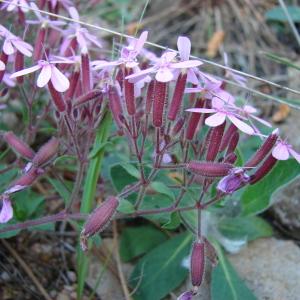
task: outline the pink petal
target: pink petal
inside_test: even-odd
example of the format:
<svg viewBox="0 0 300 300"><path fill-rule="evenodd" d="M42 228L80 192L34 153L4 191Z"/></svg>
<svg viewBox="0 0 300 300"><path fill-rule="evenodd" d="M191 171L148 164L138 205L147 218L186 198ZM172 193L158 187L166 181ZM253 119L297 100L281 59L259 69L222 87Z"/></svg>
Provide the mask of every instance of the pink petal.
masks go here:
<svg viewBox="0 0 300 300"><path fill-rule="evenodd" d="M28 74L36 71L40 69L42 67L38 65L35 65L35 66L21 70L12 74L10 77L10 78L14 78Z"/></svg>
<svg viewBox="0 0 300 300"><path fill-rule="evenodd" d="M70 7L69 9L69 13L72 19L77 20L79 20L79 15L77 9L74 7Z"/></svg>
<svg viewBox="0 0 300 300"><path fill-rule="evenodd" d="M193 69L189 69L187 73L187 81L195 85L197 85L199 81Z"/></svg>
<svg viewBox="0 0 300 300"><path fill-rule="evenodd" d="M11 203L8 197L3 197L2 202L2 208L0 214L0 223L5 223L12 219L13 215L13 211Z"/></svg>
<svg viewBox="0 0 300 300"><path fill-rule="evenodd" d="M199 87L195 88L187 88L185 89L185 93L199 93L203 91L204 89L202 87Z"/></svg>
<svg viewBox="0 0 300 300"><path fill-rule="evenodd" d="M214 127L218 126L224 123L226 118L226 114L225 114L221 112L218 112L210 116L205 120L205 124L209 126Z"/></svg>
<svg viewBox="0 0 300 300"><path fill-rule="evenodd" d="M156 78L157 81L163 82L167 82L171 81L174 77L173 73L171 72L169 68L160 68L156 74L155 78Z"/></svg>
<svg viewBox="0 0 300 300"><path fill-rule="evenodd" d="M252 114L257 112L257 109L252 106L248 105L245 105L243 108L243 110L247 113Z"/></svg>
<svg viewBox="0 0 300 300"><path fill-rule="evenodd" d="M165 52L161 57L162 62L163 61L170 62L176 57L177 53L173 51L169 51Z"/></svg>
<svg viewBox="0 0 300 300"><path fill-rule="evenodd" d="M3 46L3 50L6 55L10 55L14 53L15 51L15 50L10 40L6 39L5 40Z"/></svg>
<svg viewBox="0 0 300 300"><path fill-rule="evenodd" d="M121 64L121 62L119 61L114 61L110 62L103 60L98 60L100 61L95 61L91 64L94 65L94 70L97 70L112 66L116 66Z"/></svg>
<svg viewBox="0 0 300 300"><path fill-rule="evenodd" d="M289 148L289 153L296 159L299 164L300 162L300 154L296 152L296 151L291 148Z"/></svg>
<svg viewBox="0 0 300 300"><path fill-rule="evenodd" d="M5 70L5 66L6 67L2 60L0 60L0 71L1 71Z"/></svg>
<svg viewBox="0 0 300 300"><path fill-rule="evenodd" d="M251 117L257 121L268 127L272 127L272 125L268 122L264 120L263 119L258 117L254 115L250 115L250 117Z"/></svg>
<svg viewBox="0 0 300 300"><path fill-rule="evenodd" d="M44 66L43 66L41 71L37 79L37 86L41 88L45 86L49 81L51 77L51 65L49 64Z"/></svg>
<svg viewBox="0 0 300 300"><path fill-rule="evenodd" d="M287 160L289 157L289 150L287 145L280 142L273 148L272 153L273 157L279 160Z"/></svg>
<svg viewBox="0 0 300 300"><path fill-rule="evenodd" d="M255 132L253 128L247 124L240 120L236 117L232 115L228 115L228 117L233 124L239 129L243 132L250 135L253 135Z"/></svg>
<svg viewBox="0 0 300 300"><path fill-rule="evenodd" d="M76 34L76 38L78 43L82 49L87 49L87 46L86 41L84 35L80 32L78 31Z"/></svg>
<svg viewBox="0 0 300 300"><path fill-rule="evenodd" d="M102 46L100 42L98 41L96 37L91 34L87 32L88 33L85 33L86 38L95 45L99 48L102 48Z"/></svg>
<svg viewBox="0 0 300 300"><path fill-rule="evenodd" d="M68 78L62 73L54 66L52 66L51 79L51 81L55 89L59 92L64 92L67 90L68 90L70 84Z"/></svg>
<svg viewBox="0 0 300 300"><path fill-rule="evenodd" d="M191 68L196 67L204 63L201 62L196 60L186 60L188 61L177 62L179 63L174 63L170 66L173 68Z"/></svg>
<svg viewBox="0 0 300 300"><path fill-rule="evenodd" d="M191 43L189 38L181 36L179 36L177 42L177 48L178 48L181 60L185 61L189 60L189 58L191 50Z"/></svg>
<svg viewBox="0 0 300 300"><path fill-rule="evenodd" d="M189 108L191 109L187 109L185 110L189 112L204 113L215 113L216 111L215 109L203 108Z"/></svg>
<svg viewBox="0 0 300 300"><path fill-rule="evenodd" d="M29 44L21 40L14 40L16 41L12 41L13 45L23 54L26 56L31 57L32 55L33 47Z"/></svg>
<svg viewBox="0 0 300 300"><path fill-rule="evenodd" d="M155 70L153 67L146 69L130 75L124 78L129 79L130 82L134 83L142 79L150 73L151 73Z"/></svg>
<svg viewBox="0 0 300 300"><path fill-rule="evenodd" d="M143 31L140 36L138 40L136 42L134 47L137 54L139 54L141 51L147 39L148 35L148 31Z"/></svg>

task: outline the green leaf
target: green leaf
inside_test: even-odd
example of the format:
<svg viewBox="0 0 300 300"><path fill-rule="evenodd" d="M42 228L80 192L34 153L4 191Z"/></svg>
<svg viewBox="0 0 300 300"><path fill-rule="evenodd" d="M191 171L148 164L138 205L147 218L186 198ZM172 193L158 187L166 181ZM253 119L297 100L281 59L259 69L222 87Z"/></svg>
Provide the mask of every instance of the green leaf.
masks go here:
<svg viewBox="0 0 300 300"><path fill-rule="evenodd" d="M119 207L118 205L117 211L125 214L129 214L135 212L135 209L133 204L132 203L125 199L121 199L120 202Z"/></svg>
<svg viewBox="0 0 300 300"><path fill-rule="evenodd" d="M110 172L111 179L114 186L117 191L118 192L122 191L122 190L124 187L133 183L136 182L136 177L133 176L129 174L127 170L120 164L118 164L111 167Z"/></svg>
<svg viewBox="0 0 300 300"><path fill-rule="evenodd" d="M182 264L183 259L189 255L192 239L192 235L184 233L172 238L152 250L139 260L132 273L130 284L133 287L139 287L134 295L134 300L158 300L163 298L170 292L180 285L184 281L188 274L188 270Z"/></svg>
<svg viewBox="0 0 300 300"><path fill-rule="evenodd" d="M101 144L100 144L94 147L90 153L89 154L88 158L91 159L95 158L99 153L101 151L106 147L111 144L110 142L106 142Z"/></svg>
<svg viewBox="0 0 300 300"><path fill-rule="evenodd" d="M247 217L226 218L222 219L218 224L218 228L221 233L225 236L231 239L235 239L246 238L249 242L258 238L272 236L273 232L272 227L263 219L259 217L255 216L245 216Z"/></svg>
<svg viewBox="0 0 300 300"><path fill-rule="evenodd" d="M71 189L69 190L66 185L66 183L64 184L59 180L51 178L52 177L47 177L47 178L50 183L58 193L63 199L65 203L69 203L68 202L70 198L71 193Z"/></svg>
<svg viewBox="0 0 300 300"><path fill-rule="evenodd" d="M123 261L127 262L147 252L157 246L163 243L167 239L166 235L159 230L152 226L140 226L138 227L129 227L123 230L121 235L120 248L120 255Z"/></svg>
<svg viewBox="0 0 300 300"><path fill-rule="evenodd" d="M0 233L0 239L3 238L9 238L17 235L21 230L12 230L14 231L3 232L5 233ZM0 224L0 230L5 229L6 226L12 225L17 223L16 219L15 218L11 220L10 221L10 222L2 224Z"/></svg>
<svg viewBox="0 0 300 300"><path fill-rule="evenodd" d="M138 169L136 167L129 163L122 163L122 167L127 171L127 173L134 177L138 179L139 177L140 179L140 173Z"/></svg>
<svg viewBox="0 0 300 300"><path fill-rule="evenodd" d="M158 192L158 193L163 194L167 196L172 199L174 199L174 195L172 191L167 185L162 182L155 181L150 184L151 188Z"/></svg>
<svg viewBox="0 0 300 300"><path fill-rule="evenodd" d="M179 227L177 226L180 226L181 222L180 216L178 212L174 212L170 214L170 218L168 222L163 225L162 224L162 228L170 230L173 230Z"/></svg>
<svg viewBox="0 0 300 300"><path fill-rule="evenodd" d="M1 174L0 179L0 192L2 192L8 187L9 183L10 183L14 180L18 173L18 170L16 169L11 169L6 172Z"/></svg>
<svg viewBox="0 0 300 300"><path fill-rule="evenodd" d="M241 197L242 209L242 215L253 215L263 211L269 207L272 202L272 197L274 193L293 181L300 175L300 166L295 159L290 159L286 161L278 161L276 165L269 174L260 181L254 185L251 185L245 188L243 193Z"/></svg>
<svg viewBox="0 0 300 300"><path fill-rule="evenodd" d="M256 298L240 278L233 267L225 256L219 244L215 242L213 244L217 252L219 260L218 266L214 269L212 273L211 296L211 300L255 300Z"/></svg>
<svg viewBox="0 0 300 300"><path fill-rule="evenodd" d="M285 65L289 67L291 67L300 71L300 65L298 65L293 62L287 58L273 54L274 53L264 52L263 50L262 54L263 54L268 58L272 60Z"/></svg>
<svg viewBox="0 0 300 300"><path fill-rule="evenodd" d="M279 6L275 6L275 7L267 11L265 15L266 20L271 21L286 22L288 21L285 13L283 9ZM300 8L299 6L295 6L289 5L291 6L287 6L287 9L289 14L291 18L294 22L300 22Z"/></svg>

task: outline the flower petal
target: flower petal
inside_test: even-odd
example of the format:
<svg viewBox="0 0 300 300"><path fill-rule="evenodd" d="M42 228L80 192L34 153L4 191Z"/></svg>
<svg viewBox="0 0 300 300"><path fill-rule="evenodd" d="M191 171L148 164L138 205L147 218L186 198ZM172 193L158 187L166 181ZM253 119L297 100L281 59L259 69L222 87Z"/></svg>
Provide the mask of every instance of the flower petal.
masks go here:
<svg viewBox="0 0 300 300"><path fill-rule="evenodd" d="M218 112L210 116L205 120L205 124L209 126L214 127L218 126L224 123L226 118L226 114L225 114L221 112Z"/></svg>
<svg viewBox="0 0 300 300"><path fill-rule="evenodd" d="M33 47L29 44L23 41L18 39L19 40L13 40L12 42L16 49L20 51L20 52L26 56L31 57L32 55Z"/></svg>
<svg viewBox="0 0 300 300"><path fill-rule="evenodd" d="M33 66L29 68L24 69L14 73L10 76L10 78L14 78L28 74L36 71L40 69L42 67L38 65L34 65L36 66Z"/></svg>
<svg viewBox="0 0 300 300"><path fill-rule="evenodd" d="M51 77L51 65L48 64L48 65L43 66L41 71L37 79L37 86L41 88L45 86L49 81Z"/></svg>
<svg viewBox="0 0 300 300"><path fill-rule="evenodd" d="M157 81L163 82L167 82L171 81L174 77L173 73L171 72L169 68L163 67L165 68L159 68L159 70L157 72L155 77Z"/></svg>
<svg viewBox="0 0 300 300"><path fill-rule="evenodd" d="M173 68L191 68L196 67L204 63L200 62L202 61L194 60L186 60L188 61L177 62L179 63L174 63L170 66Z"/></svg>
<svg viewBox="0 0 300 300"><path fill-rule="evenodd" d="M299 164L300 162L300 154L296 152L296 151L291 148L289 148L289 153L296 159Z"/></svg>
<svg viewBox="0 0 300 300"><path fill-rule="evenodd" d="M239 129L243 132L250 135L253 135L255 132L253 128L244 122L240 120L236 117L232 115L228 115L228 117L233 124Z"/></svg>
<svg viewBox="0 0 300 300"><path fill-rule="evenodd" d="M169 51L165 52L161 57L160 60L168 62L170 62L176 57L177 53L173 51Z"/></svg>
<svg viewBox="0 0 300 300"><path fill-rule="evenodd" d="M215 109L203 108L189 108L191 109L187 109L185 110L189 112L204 113L215 113L216 111Z"/></svg>
<svg viewBox="0 0 300 300"><path fill-rule="evenodd" d="M125 79L129 79L129 82L134 83L142 79L150 73L151 73L155 70L154 69L153 67L146 69L130 75L125 77Z"/></svg>
<svg viewBox="0 0 300 300"><path fill-rule="evenodd" d="M0 62L0 71L6 70L5 69L6 67L3 61L1 59Z"/></svg>
<svg viewBox="0 0 300 300"><path fill-rule="evenodd" d="M280 142L273 148L272 153L273 157L279 160L287 160L289 157L289 150L287 145L281 142Z"/></svg>
<svg viewBox="0 0 300 300"><path fill-rule="evenodd" d="M15 50L11 42L11 40L7 39L5 39L3 46L3 51L6 55L10 55L14 53L15 51Z"/></svg>
<svg viewBox="0 0 300 300"><path fill-rule="evenodd" d="M143 31L140 36L136 41L134 48L135 51L137 55L139 54L143 47L147 39L148 35L148 31Z"/></svg>
<svg viewBox="0 0 300 300"><path fill-rule="evenodd" d="M64 92L67 90L68 90L70 84L68 78L62 73L54 66L52 66L51 79L51 81L55 89L59 92Z"/></svg>
<svg viewBox="0 0 300 300"><path fill-rule="evenodd" d="M74 7L70 7L69 10L68 9L70 15L72 19L77 20L79 20L79 15L77 9Z"/></svg>
<svg viewBox="0 0 300 300"><path fill-rule="evenodd" d="M181 60L185 61L188 60L189 60L189 58L191 50L191 43L189 38L181 36L179 36L177 42L177 46Z"/></svg>
<svg viewBox="0 0 300 300"><path fill-rule="evenodd" d="M0 223L5 223L9 221L13 216L13 211L11 203L8 197L3 197L2 204L2 208L0 214Z"/></svg>

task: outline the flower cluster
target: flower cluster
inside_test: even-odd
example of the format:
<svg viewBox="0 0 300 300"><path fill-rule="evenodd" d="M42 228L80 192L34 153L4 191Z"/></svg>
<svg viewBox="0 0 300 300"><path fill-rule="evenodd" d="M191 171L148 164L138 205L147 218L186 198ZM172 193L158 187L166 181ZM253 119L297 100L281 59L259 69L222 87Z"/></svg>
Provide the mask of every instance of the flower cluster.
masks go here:
<svg viewBox="0 0 300 300"><path fill-rule="evenodd" d="M3 41L0 63L0 80L7 84L7 76L15 80L22 90L28 90L27 82L33 87L32 96L40 89L47 88L52 100L45 107L45 116L52 104L59 137L65 139L65 152L75 155L84 166L89 158L88 154L98 126L106 114L111 113L117 130L114 135L124 136L131 151L135 155L139 176L136 183L126 188L117 195L110 197L90 215L81 233L82 246L86 251L88 238L104 229L112 218L120 202L130 194L138 192L133 216L145 214L195 209L198 213L247 185L255 184L264 178L279 160L286 160L291 156L300 162L300 155L274 130L268 135L264 135L261 127L271 128L271 124L257 116L257 110L249 105L239 105L222 80L204 72L199 67L204 64L199 60L190 59L191 43L187 37L180 36L177 41L178 51L165 50L160 57L144 48L149 33L145 30L139 37L129 39L127 44L121 47L117 58L111 61L106 58L99 39L78 23L80 15L70 1L49 1L49 12L57 12L63 8L75 22L70 24L39 14L36 4L24 1L14 1L2 8L12 12L14 5L20 2L25 10L18 10L19 14L35 9L35 20L23 15L24 23L37 29L37 36L32 46L3 26L0 26L0 37ZM8 145L23 159L28 161L21 176L6 189L1 197L2 208L0 214L0 223L8 222L13 216L10 195L30 186L45 170L57 153L60 142L54 137L35 153L26 143L8 131L3 136ZM181 171L182 177L177 187L180 192L170 207L149 211L140 210L144 197L150 189L150 184L160 172L168 169ZM206 259L216 264L214 248L204 236L199 224L191 254L191 276L193 288L181 295L179 299L192 299L202 282ZM262 145L243 166L236 167L237 156L236 151L243 134L262 137ZM199 189L199 197L188 207L182 206L182 200L188 189L195 186ZM226 74L244 85L244 79L231 72ZM31 124L29 136L34 137L37 129ZM217 190L216 195L211 199L213 185ZM149 175L145 169L145 165L152 167ZM31 109L35 101L26 101ZM41 1L40 7L44 7L46 1ZM24 55L27 59L25 68ZM16 61L13 68L11 61Z"/></svg>

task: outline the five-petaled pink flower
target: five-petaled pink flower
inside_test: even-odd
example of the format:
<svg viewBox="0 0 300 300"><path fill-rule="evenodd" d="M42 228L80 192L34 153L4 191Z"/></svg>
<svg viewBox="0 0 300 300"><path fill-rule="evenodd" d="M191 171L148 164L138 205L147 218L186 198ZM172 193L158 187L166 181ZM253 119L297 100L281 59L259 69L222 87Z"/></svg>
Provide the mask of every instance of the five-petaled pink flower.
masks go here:
<svg viewBox="0 0 300 300"><path fill-rule="evenodd" d="M127 68L133 68L137 66L138 66L138 62L136 60L137 57L140 53L147 39L148 33L149 32L145 31L144 30L138 39L131 39L128 46L122 48L120 58L115 61L107 62L109 61L101 60L97 60L92 62L92 66L93 65L95 70L103 69L104 68L108 67L112 67L124 64Z"/></svg>
<svg viewBox="0 0 300 300"><path fill-rule="evenodd" d="M68 89L70 84L68 79L54 64L73 63L73 61L64 60L58 61L51 61L39 60L37 64L37 65L34 66L14 73L9 77L13 78L25 75L36 71L41 70L41 71L37 79L37 86L41 88L45 86L50 80L54 87L58 92L64 92Z"/></svg>
<svg viewBox="0 0 300 300"><path fill-rule="evenodd" d="M225 102L221 100L216 97L212 98L212 108L196 108L186 109L190 112L203 113L212 113L214 114L205 119L205 124L209 126L214 127L218 126L224 123L227 118L239 129L243 132L250 135L254 134L254 129L250 126L241 120L243 117L237 114L235 110L234 106L226 105L231 103L229 102Z"/></svg>
<svg viewBox="0 0 300 300"><path fill-rule="evenodd" d="M0 210L0 223L5 223L9 221L13 216L13 209L11 203L11 202L8 195L2 195L0 199L1 200L3 201L0 201L0 207L2 204L2 208Z"/></svg>
<svg viewBox="0 0 300 300"><path fill-rule="evenodd" d="M285 160L289 159L290 155L296 159L299 164L300 162L300 154L295 151L290 144L289 145L286 141L280 140L279 140L276 146L273 148L272 153L273 157L279 160Z"/></svg>

